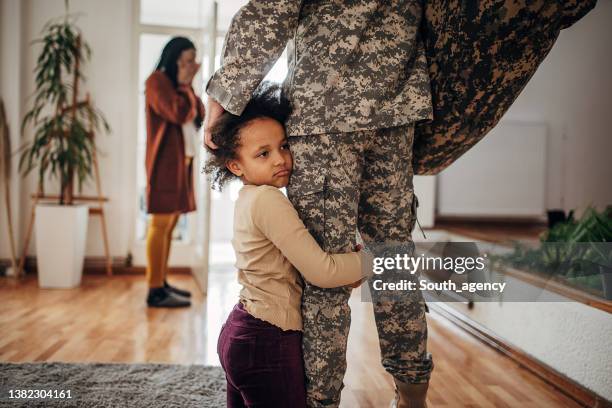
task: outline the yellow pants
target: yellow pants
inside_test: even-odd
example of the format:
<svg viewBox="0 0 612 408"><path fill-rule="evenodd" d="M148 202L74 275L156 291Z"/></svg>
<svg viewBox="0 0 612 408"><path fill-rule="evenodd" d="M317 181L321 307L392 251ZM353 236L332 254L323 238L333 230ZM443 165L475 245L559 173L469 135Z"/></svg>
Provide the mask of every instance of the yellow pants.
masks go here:
<svg viewBox="0 0 612 408"><path fill-rule="evenodd" d="M166 278L168 268L167 266L172 238L172 233L179 217L179 213L171 214L154 214L150 215L147 234L146 247L147 262L146 273L149 288L155 288L162 287Z"/></svg>

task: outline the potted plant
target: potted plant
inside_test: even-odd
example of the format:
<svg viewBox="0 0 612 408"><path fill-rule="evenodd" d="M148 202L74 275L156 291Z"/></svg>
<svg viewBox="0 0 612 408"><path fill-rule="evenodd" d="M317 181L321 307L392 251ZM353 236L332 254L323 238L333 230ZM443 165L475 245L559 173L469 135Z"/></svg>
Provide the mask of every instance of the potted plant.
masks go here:
<svg viewBox="0 0 612 408"><path fill-rule="evenodd" d="M68 12L68 2L66 1L66 14L59 20L50 20L43 29L41 38L33 42L42 46L35 69L35 79L36 89L33 96L33 106L25 115L22 125L22 134L29 124L32 128L32 140L25 143L22 149L19 167L25 176L37 167L39 194L44 195L45 176L58 180L60 185L59 198L57 203L36 204L35 225L39 286L44 287L72 287L80 285L83 263L88 220L88 206L74 202L74 182L76 177L81 192L83 182L92 176L93 152L95 148L93 132L101 128L108 132L110 128L102 113L92 106L88 98L79 101L79 87L84 80L81 70L81 65L91 57L90 47L82 40L80 31Z"/></svg>
<svg viewBox="0 0 612 408"><path fill-rule="evenodd" d="M493 258L515 268L534 272L553 277L558 277L571 284L596 291L608 300L612 300L612 206L607 206L603 211L599 212L594 207L588 207L579 220L575 220L573 210L566 219L557 223L541 235L539 246L535 248L529 248L519 242L515 242L514 252Z"/></svg>

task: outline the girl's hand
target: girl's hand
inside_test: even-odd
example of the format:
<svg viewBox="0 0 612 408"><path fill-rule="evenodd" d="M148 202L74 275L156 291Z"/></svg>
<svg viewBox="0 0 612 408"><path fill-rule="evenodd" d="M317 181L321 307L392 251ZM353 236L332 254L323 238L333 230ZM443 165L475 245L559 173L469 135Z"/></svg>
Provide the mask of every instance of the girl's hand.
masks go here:
<svg viewBox="0 0 612 408"><path fill-rule="evenodd" d="M349 287L354 288L358 288L365 280L366 279L362 279L360 280L348 285ZM361 244L357 244L354 249L356 253L357 252L362 251L363 247Z"/></svg>
<svg viewBox="0 0 612 408"><path fill-rule="evenodd" d="M355 289L359 287L365 280L365 278L348 285L350 287Z"/></svg>

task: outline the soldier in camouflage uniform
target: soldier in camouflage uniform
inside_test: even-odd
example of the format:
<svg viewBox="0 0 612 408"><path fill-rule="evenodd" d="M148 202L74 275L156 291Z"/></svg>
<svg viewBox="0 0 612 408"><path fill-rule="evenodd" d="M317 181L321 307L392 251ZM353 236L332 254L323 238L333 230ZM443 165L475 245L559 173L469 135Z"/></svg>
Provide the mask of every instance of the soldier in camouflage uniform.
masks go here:
<svg viewBox="0 0 612 408"><path fill-rule="evenodd" d="M357 229L365 242L411 241L411 230L414 224L414 199L411 162L414 122L433 118L427 63L418 32L422 11L420 1L304 1L251 1L235 15L225 40L222 66L207 84L207 93L231 113L240 114L252 93L287 45L290 71L283 86L294 107L286 126L295 167L286 194L323 250L330 252L349 252L355 245ZM349 298L352 288L322 289L305 282L302 305L304 326L303 345L309 406L338 407L346 366L346 348L350 322ZM433 366L431 357L426 350L427 331L424 303L420 297L397 301L375 302L374 307L384 366L395 378L405 383L427 383Z"/></svg>
<svg viewBox="0 0 612 408"><path fill-rule="evenodd" d="M210 122L224 109L239 116L253 92L287 45L290 72L283 85L295 109L285 126L294 160L294 172L286 192L303 220L322 248L330 252L347 252L353 248L357 229L366 243L410 242L417 203L412 184L413 168L420 174L435 174L462 155L496 124L551 48L560 29L569 26L594 6L595 0L557 2L485 1L479 2L403 0L338 0L332 1L252 0L234 16L222 52L222 67L214 73L207 86ZM338 406L346 364L345 352L350 321L349 288L323 289L305 283L303 295L304 338L303 343L309 406ZM433 364L426 350L427 331L424 303L418 291L397 300L374 296L374 309L384 367L396 379L398 406L425 407L425 395Z"/></svg>

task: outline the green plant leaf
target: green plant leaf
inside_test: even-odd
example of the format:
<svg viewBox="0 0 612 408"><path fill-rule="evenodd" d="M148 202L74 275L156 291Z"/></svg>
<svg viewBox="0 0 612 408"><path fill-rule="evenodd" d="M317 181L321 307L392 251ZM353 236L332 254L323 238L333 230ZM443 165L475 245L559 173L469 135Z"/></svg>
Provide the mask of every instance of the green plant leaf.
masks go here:
<svg viewBox="0 0 612 408"><path fill-rule="evenodd" d="M83 183L91 177L92 171L93 153L95 146L89 135L89 129L100 130L100 122L104 130L110 131L110 127L101 112L92 106L70 108L75 90L72 82L84 83L83 66L91 55L91 48L82 38L81 31L75 24L77 15L66 13L64 16L49 20L44 26L40 37L30 43L41 47L34 71L36 89L32 96L32 107L24 116L21 126L21 130L24 137L28 126L32 126L32 140L24 143L20 151L19 168L25 176L34 169L38 167L39 185L43 187L44 178L48 175L52 179L59 179L63 187L76 177L80 189ZM75 64L78 60L80 68L75 71ZM63 200L64 189L60 194Z"/></svg>

